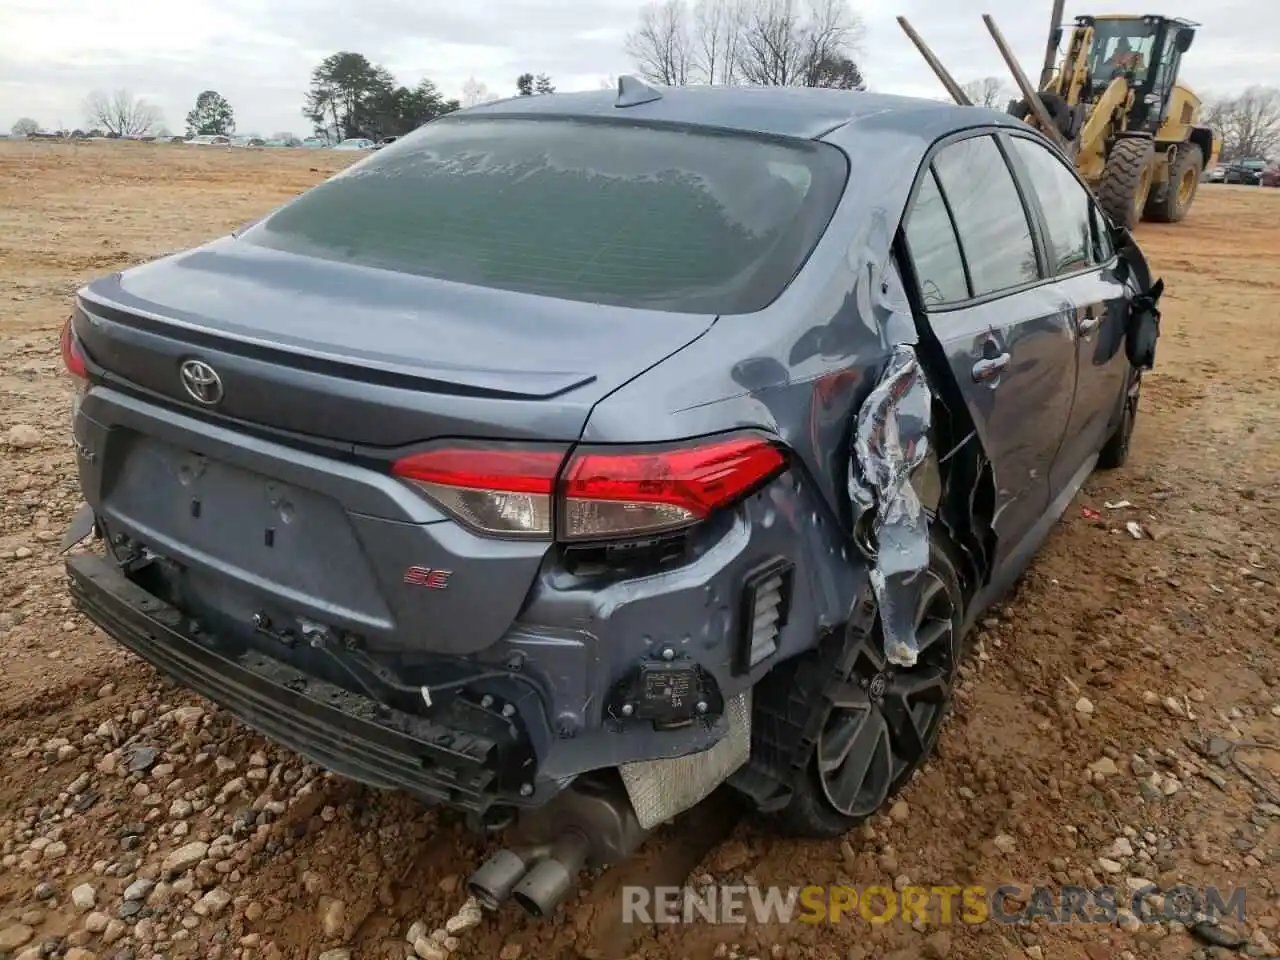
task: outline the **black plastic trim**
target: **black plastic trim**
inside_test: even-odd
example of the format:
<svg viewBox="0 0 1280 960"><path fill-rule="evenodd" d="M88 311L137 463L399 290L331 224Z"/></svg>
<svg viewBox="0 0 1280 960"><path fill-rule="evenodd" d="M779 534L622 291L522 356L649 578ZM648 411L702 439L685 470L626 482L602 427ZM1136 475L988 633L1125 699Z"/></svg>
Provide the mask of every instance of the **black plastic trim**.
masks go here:
<svg viewBox="0 0 1280 960"><path fill-rule="evenodd" d="M779 557L766 562L755 568L746 576L743 587L739 615L739 627L734 650L732 670L734 675L742 675L750 672L754 665L750 661L755 607L759 588L764 583L776 576L780 577L782 581L780 592L779 617L777 628L779 632L786 626L790 612L793 590L794 564L788 559Z"/></svg>
<svg viewBox="0 0 1280 960"><path fill-rule="evenodd" d="M178 610L131 582L119 568L99 555L88 554L71 557L66 563L71 595L78 608L112 638L180 684L223 707L247 725L328 770L373 787L405 791L426 802L481 814L497 803L515 803L515 797L501 795L506 782L532 782L535 775L528 762L511 764L512 755L529 757L528 743L506 742L435 719L403 713L301 672L252 650L232 656L197 639L188 629L189 620Z"/></svg>

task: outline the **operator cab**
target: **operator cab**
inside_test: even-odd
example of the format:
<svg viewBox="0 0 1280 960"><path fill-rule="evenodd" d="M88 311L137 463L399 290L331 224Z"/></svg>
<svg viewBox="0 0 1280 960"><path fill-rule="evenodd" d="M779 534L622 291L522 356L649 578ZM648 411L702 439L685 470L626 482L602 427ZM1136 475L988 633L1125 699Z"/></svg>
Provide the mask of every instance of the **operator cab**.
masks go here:
<svg viewBox="0 0 1280 960"><path fill-rule="evenodd" d="M1149 15L1145 16L1081 16L1076 18L1076 28L1093 27L1093 41L1087 54L1090 100L1102 94L1117 76L1125 76L1134 93L1134 104L1130 118L1130 129L1154 133L1165 119L1177 79L1181 56L1191 46L1198 24L1183 19Z"/></svg>

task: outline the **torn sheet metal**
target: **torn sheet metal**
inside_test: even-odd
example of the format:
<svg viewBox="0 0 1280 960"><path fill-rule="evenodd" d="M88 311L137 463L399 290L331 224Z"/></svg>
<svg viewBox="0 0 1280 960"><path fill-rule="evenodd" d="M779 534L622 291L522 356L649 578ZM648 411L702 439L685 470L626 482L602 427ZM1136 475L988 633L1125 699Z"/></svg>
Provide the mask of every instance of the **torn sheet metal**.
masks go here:
<svg viewBox="0 0 1280 960"><path fill-rule="evenodd" d="M887 660L896 665L907 667L915 665L919 653L915 628L915 614L924 575L929 563L928 519L911 481L912 473L926 458L931 420L932 396L912 342L899 342L894 346L877 384L859 410L854 432L848 491L858 517L873 511L873 531L877 548L869 575L881 616Z"/></svg>

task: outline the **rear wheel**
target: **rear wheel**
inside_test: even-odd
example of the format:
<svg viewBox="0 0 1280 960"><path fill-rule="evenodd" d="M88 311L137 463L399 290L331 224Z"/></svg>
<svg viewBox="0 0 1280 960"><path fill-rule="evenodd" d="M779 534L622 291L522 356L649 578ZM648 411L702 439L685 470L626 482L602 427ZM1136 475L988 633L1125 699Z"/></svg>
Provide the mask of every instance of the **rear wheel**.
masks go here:
<svg viewBox="0 0 1280 960"><path fill-rule="evenodd" d="M938 536L931 538L929 567L925 574L915 619L918 662L913 668L899 668L887 662L879 621L865 637L852 638L852 668L823 691L812 691L812 698L824 714L813 756L794 788L791 801L781 814L782 825L792 833L812 837L839 837L879 809L900 790L933 749L950 705L962 647L963 599L957 567L945 542Z"/></svg>
<svg viewBox="0 0 1280 960"><path fill-rule="evenodd" d="M1117 139L1108 158L1096 195L1105 212L1118 223L1131 230L1139 221L1151 189L1154 169L1154 146L1149 139L1137 137Z"/></svg>
<svg viewBox="0 0 1280 960"><path fill-rule="evenodd" d="M1185 217L1195 197L1203 168L1203 157L1201 149L1196 145L1188 143L1179 147L1177 157L1166 182L1153 192L1144 209L1144 219L1156 222L1179 222Z"/></svg>
<svg viewBox="0 0 1280 960"><path fill-rule="evenodd" d="M1114 469L1122 466L1128 461L1131 439L1137 418L1141 384L1141 371L1132 370L1127 380L1120 421L1115 431L1100 451L1097 465L1098 469Z"/></svg>

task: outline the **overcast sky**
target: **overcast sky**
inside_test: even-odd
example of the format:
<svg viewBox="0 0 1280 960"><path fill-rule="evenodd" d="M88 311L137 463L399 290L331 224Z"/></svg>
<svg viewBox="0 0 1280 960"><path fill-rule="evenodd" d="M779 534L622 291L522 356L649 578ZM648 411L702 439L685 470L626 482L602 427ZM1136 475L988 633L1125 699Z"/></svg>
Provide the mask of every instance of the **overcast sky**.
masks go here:
<svg viewBox="0 0 1280 960"><path fill-rule="evenodd" d="M602 79L629 71L623 37L635 22L641 0L25 0L0 0L0 131L26 115L50 129L84 126L83 102L89 91L125 88L158 104L170 129L180 131L199 91L214 87L232 102L240 132L309 131L299 112L311 69L324 57L339 50L354 50L389 68L405 84L430 76L447 95L459 96L464 83L473 76L499 95L514 95L514 78L523 71L550 73L559 90L598 89ZM1041 59L1049 9L1048 0L987 0L981 5L959 0L853 0L868 29L860 59L872 90L942 97L943 92L893 19L905 13L960 81L1006 73L979 15L992 13L1033 77ZM1280 19L1257 0L1220 0L1212 4L1183 2L1162 11L1170 15L1197 15L1203 24L1182 74L1199 93L1228 92L1256 83L1280 86ZM1148 12L1166 1L1101 0L1093 12ZM1067 16L1087 10L1072 1Z"/></svg>

